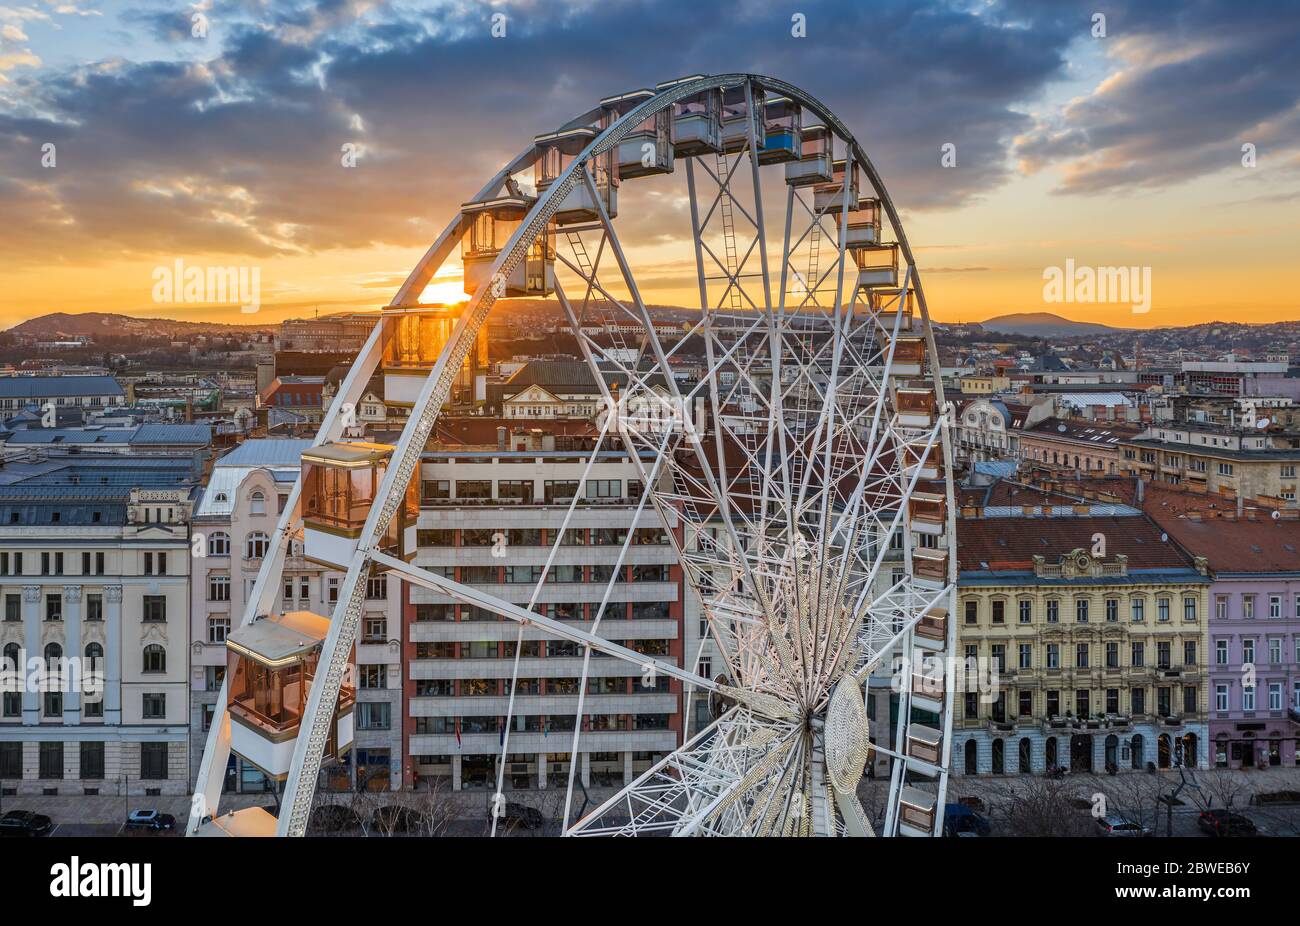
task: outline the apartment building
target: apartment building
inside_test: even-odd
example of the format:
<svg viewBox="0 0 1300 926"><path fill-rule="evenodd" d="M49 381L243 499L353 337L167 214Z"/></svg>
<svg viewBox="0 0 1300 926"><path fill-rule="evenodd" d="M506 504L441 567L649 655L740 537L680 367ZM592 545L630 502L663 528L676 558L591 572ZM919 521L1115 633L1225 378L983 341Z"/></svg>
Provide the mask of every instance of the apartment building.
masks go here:
<svg viewBox="0 0 1300 926"><path fill-rule="evenodd" d="M312 445L311 439L250 439L216 461L194 514L195 552L191 600L193 648L190 679L191 776L196 775L227 667L226 636L241 620L280 514L299 472L301 454ZM376 577L368 582L366 610L357 647L356 735L352 753L330 770L329 787L345 789L357 787L383 790L401 786L401 668L402 582L392 577ZM294 541L284 565L280 611L306 611L329 617L337 601L342 573L304 558L301 541ZM227 772L226 790L246 792L273 789L276 783L251 763L232 753Z"/></svg>
<svg viewBox="0 0 1300 926"><path fill-rule="evenodd" d="M681 665L688 650L694 661L701 631L698 604L691 604L676 553L659 515L649 506L637 513L641 473L620 447L601 452L588 471L591 440L567 439L568 450L546 450L545 422L521 438L487 446L443 441L431 442L422 461L417 564L527 608L534 594L538 611L589 630L600 617L597 633L647 655ZM504 784L507 789L562 788L567 781L583 659L583 648L519 624L427 590L414 588L406 619L406 746L411 780L443 779L456 789L495 788L517 646L521 646ZM626 661L592 653L580 737L578 774L586 787L622 787L681 742L685 720L680 682L646 674ZM574 497L579 500L544 583L543 570ZM621 565L618 556L630 531L633 540ZM705 655L700 674L718 674ZM455 433L454 422L443 422L441 433Z"/></svg>
<svg viewBox="0 0 1300 926"><path fill-rule="evenodd" d="M1183 548L1207 561L1211 576L1208 650L1210 759L1216 767L1272 767L1297 765L1297 740L1300 728L1300 520L1290 516L1206 517L1194 511L1178 517L1152 508L1151 516Z"/></svg>
<svg viewBox="0 0 1300 926"><path fill-rule="evenodd" d="M1205 765L1208 727L1205 670L1209 579L1205 562L1186 553L1138 510L1119 505L1052 507L1050 517L1035 515L1036 508L964 509L958 524L958 653L986 684L971 684L958 692L953 727L953 769L963 775L1040 772L1055 765L1099 773L1110 764L1120 769Z"/></svg>
<svg viewBox="0 0 1300 926"><path fill-rule="evenodd" d="M159 488L120 485L121 467L78 467L79 484L48 484L36 473L27 481L0 487L0 596L3 600L0 645L4 657L3 704L0 713L0 782L5 794L79 795L83 794L178 795L188 793L187 671L189 635L189 525L193 500L188 461L180 460L168 476L159 475L156 465L141 471L159 479Z"/></svg>
<svg viewBox="0 0 1300 926"><path fill-rule="evenodd" d="M1151 481L1186 486L1194 490L1234 497L1274 500L1289 507L1297 505L1297 468L1300 464L1300 438L1257 429L1230 428L1187 422L1155 424L1138 435L1120 442L1122 457L1118 471L1122 474L1138 476Z"/></svg>

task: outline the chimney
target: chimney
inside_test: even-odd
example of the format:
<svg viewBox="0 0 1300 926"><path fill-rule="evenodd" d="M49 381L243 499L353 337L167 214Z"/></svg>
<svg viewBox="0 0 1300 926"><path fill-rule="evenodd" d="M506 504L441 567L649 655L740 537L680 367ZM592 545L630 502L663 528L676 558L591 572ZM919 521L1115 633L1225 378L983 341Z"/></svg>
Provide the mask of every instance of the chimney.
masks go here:
<svg viewBox="0 0 1300 926"><path fill-rule="evenodd" d="M1236 513L1238 518L1242 517L1244 506L1244 497L1239 493L1236 498Z"/></svg>
<svg viewBox="0 0 1300 926"><path fill-rule="evenodd" d="M1145 495L1145 481L1139 476L1136 482L1136 500L1140 506L1144 501Z"/></svg>

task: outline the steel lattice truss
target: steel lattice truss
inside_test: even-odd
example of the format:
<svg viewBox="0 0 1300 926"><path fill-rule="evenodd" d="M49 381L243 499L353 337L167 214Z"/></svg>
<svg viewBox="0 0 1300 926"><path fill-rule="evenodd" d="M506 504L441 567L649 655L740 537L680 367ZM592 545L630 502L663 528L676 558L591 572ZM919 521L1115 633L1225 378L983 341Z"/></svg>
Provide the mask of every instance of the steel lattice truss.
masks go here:
<svg viewBox="0 0 1300 926"><path fill-rule="evenodd" d="M574 641L585 647L567 795L571 801L591 652L602 652L682 681L685 699L704 693L720 706L716 721L591 813L566 828L572 835L822 835L908 832L903 805L919 784L930 788L938 811L920 831L941 828L952 698L951 687L931 706L943 744L941 762L919 762L909 752L912 684L901 684L895 743L868 743L862 686L892 658L911 659L919 620L951 609L955 566L950 554L939 579L917 577L912 505L931 460L943 461L925 487L947 499L947 522L930 533L929 549L952 553L952 497L945 413L923 423L900 413L897 345L907 332L920 330L930 350L920 380L942 410L942 390L920 282L894 208L869 161L843 125L817 101L781 80L727 74L672 85L608 125L538 199L492 267L498 276L511 274L569 194L583 188L600 204L592 163L650 115L707 88L740 88L751 107L758 88L787 95L820 119L875 189L906 264L900 285L889 291L860 286L843 225L832 212L856 208L856 192L843 182L841 200L816 208L803 189L788 185L781 246L769 248L754 127L737 151L685 160L701 312L686 336L664 347L614 223L602 205L594 222L562 228L554 290L608 409L588 469L600 453L620 446L640 470L643 490L635 516L666 525L687 581L699 598L724 669L715 679L699 677L693 665L649 658L602 639L599 627L616 580L611 577L589 631L546 617L535 606L578 501L575 496L528 601L507 601L377 552L376 543L396 511L456 375L497 295L491 285L478 288L426 382L399 443L341 591L295 748L279 833L298 836L304 831L331 715L361 616L366 573L375 564L404 579L518 622L521 642L526 629ZM300 530L297 486L252 595L246 621L272 604L287 541ZM883 822L868 820L854 793L871 750L894 760ZM458 216L413 272L392 305L411 305L467 229ZM320 441L339 435L338 408L355 399L378 362L378 327L347 377L321 429ZM215 806L230 740L214 722L199 782L208 806ZM676 352L691 341L704 346L703 373L688 382L676 376ZM528 149L484 187L478 199L491 199L537 157ZM926 644L931 658L952 652L950 621L945 635ZM882 576L892 552L902 551L902 575ZM634 532L629 530L617 563L622 565ZM569 126L592 124L595 113L576 118ZM509 754L509 717L500 752Z"/></svg>

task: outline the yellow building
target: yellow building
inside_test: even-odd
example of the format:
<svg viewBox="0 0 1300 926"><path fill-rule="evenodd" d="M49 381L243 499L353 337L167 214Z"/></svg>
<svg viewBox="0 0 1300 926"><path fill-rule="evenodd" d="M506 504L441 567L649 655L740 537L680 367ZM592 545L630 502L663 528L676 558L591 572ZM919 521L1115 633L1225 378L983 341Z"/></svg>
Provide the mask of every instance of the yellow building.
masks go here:
<svg viewBox="0 0 1300 926"><path fill-rule="evenodd" d="M1038 772L1054 766L1101 773L1111 762L1121 770L1206 764L1208 706L1206 673L1209 577L1203 559L1193 560L1164 538L1160 529L1137 510L1114 506L966 510L958 523L959 588L957 657L965 659L972 681L957 692L953 725L953 767L958 774Z"/></svg>

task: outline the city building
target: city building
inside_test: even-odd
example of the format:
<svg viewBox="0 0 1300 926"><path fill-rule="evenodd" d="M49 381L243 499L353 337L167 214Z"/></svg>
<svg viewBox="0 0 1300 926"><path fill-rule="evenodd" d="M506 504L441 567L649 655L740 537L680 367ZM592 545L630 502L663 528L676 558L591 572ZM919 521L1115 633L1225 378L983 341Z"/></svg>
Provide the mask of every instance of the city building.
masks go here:
<svg viewBox="0 0 1300 926"><path fill-rule="evenodd" d="M28 408L40 410L47 406L90 409L107 407L121 403L125 395L124 390L113 377L105 375L87 375L83 376L0 376L0 412L10 412Z"/></svg>
<svg viewBox="0 0 1300 926"><path fill-rule="evenodd" d="M1281 505L1296 506L1297 468L1300 463L1300 435L1281 434L1259 429L1228 428L1192 422L1154 424L1137 435L1120 439L1121 460L1117 472L1171 485L1185 485L1195 490L1232 497L1275 500Z"/></svg>
<svg viewBox="0 0 1300 926"><path fill-rule="evenodd" d="M1206 657L1209 578L1204 564L1164 538L1160 529L1137 509L1119 505L1024 505L992 508L964 508L958 523L958 654L973 671L958 692L953 723L953 771L962 775L1040 772L1055 765L1099 773L1111 764L1120 769L1206 765Z"/></svg>
<svg viewBox="0 0 1300 926"><path fill-rule="evenodd" d="M597 633L645 654L681 665L686 649L686 588L676 553L655 510L635 511L640 494L639 471L620 448L601 453L587 472L589 449L548 450L539 430L519 448L431 442L422 460L417 566L444 570L447 576L527 608L536 587L538 610L589 629L599 615ZM407 617L406 746L412 778L446 780L454 789L495 787L518 638L522 640L504 783L507 790L565 786L584 654L581 647L511 621L422 588L414 588ZM684 718L680 682L646 675L624 661L592 655L585 701L579 772L584 786L622 786L681 743ZM574 496L579 500L544 584L537 585ZM634 534L602 615L599 610L629 530ZM713 673L712 665L702 664L700 674Z"/></svg>
<svg viewBox="0 0 1300 926"><path fill-rule="evenodd" d="M99 476L94 468L83 468L84 483L71 485L45 484L38 472L29 481L0 486L0 589L5 610L0 632L6 674L0 722L0 781L6 794L80 795L84 794L181 795L189 792L188 755L189 524L194 486L188 461L182 458L166 475L153 471L157 487L121 485L119 466ZM149 469L130 472L133 483L149 482Z"/></svg>
<svg viewBox="0 0 1300 926"><path fill-rule="evenodd" d="M1297 762L1297 736L1300 732L1300 523L1293 510L1277 517L1203 516L1197 512L1171 516L1152 510L1152 517L1184 550L1207 561L1211 576L1208 647L1210 759L1216 767L1294 766Z"/></svg>
<svg viewBox="0 0 1300 926"><path fill-rule="evenodd" d="M1021 429L1018 435L1020 457L1040 469L1103 475L1114 475L1123 471L1122 443L1137 437L1142 432L1140 427L1107 421L1098 421L1072 417L1053 417L1042 418Z"/></svg>

